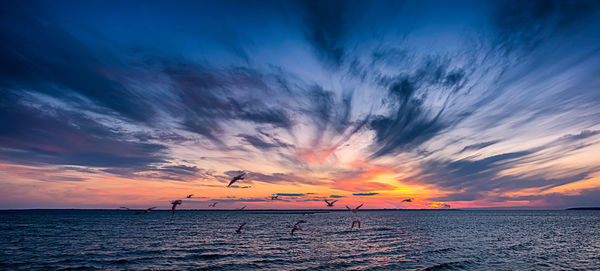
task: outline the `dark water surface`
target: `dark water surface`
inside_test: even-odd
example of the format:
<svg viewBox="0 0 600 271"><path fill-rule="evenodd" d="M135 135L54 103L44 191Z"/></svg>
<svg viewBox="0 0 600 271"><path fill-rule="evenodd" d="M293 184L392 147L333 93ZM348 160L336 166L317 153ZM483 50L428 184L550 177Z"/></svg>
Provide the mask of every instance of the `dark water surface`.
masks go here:
<svg viewBox="0 0 600 271"><path fill-rule="evenodd" d="M600 266L600 211L363 211L354 216L348 212L335 212L305 216L294 214L254 214L250 212L216 211L180 211L173 218L168 211L154 211L149 214L134 216L131 211L85 210L31 210L27 211L0 211L0 270L27 269L47 270L52 269L180 270L203 269L240 270L250 269L273 270L420 270L557 270L561 269L598 270ZM290 225L300 219L308 220L302 226L304 231L290 237ZM351 222L358 217L362 222L362 230L350 230ZM243 221L248 223L242 234L236 234L235 230Z"/></svg>

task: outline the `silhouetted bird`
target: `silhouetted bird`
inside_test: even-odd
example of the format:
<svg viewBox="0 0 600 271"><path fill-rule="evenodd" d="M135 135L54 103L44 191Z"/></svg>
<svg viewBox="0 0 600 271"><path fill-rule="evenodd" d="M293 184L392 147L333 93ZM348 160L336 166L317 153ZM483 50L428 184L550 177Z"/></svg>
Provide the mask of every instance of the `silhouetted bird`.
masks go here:
<svg viewBox="0 0 600 271"><path fill-rule="evenodd" d="M189 195L185 198L189 198L188 199L192 197L194 195L192 194Z"/></svg>
<svg viewBox="0 0 600 271"><path fill-rule="evenodd" d="M306 223L306 221L304 220L300 220L294 224L294 226L298 225L302 223Z"/></svg>
<svg viewBox="0 0 600 271"><path fill-rule="evenodd" d="M354 220L352 223L351 229L353 229L355 226L356 223L357 225L360 230L361 226L361 222L358 220Z"/></svg>
<svg viewBox="0 0 600 271"><path fill-rule="evenodd" d="M335 202L339 201L338 200L334 200L330 202L327 200L323 200L327 203L327 207L333 207Z"/></svg>
<svg viewBox="0 0 600 271"><path fill-rule="evenodd" d="M292 229L290 234L292 235L290 236L293 236L295 231L299 231L298 230L302 231L302 230L298 225L294 225Z"/></svg>
<svg viewBox="0 0 600 271"><path fill-rule="evenodd" d="M408 198L401 201L402 202L411 202L414 200L412 198Z"/></svg>
<svg viewBox="0 0 600 271"><path fill-rule="evenodd" d="M363 203L361 204L355 208L353 209L352 209L348 206L346 204L346 208L354 214L356 214L359 208L363 206L365 204Z"/></svg>
<svg viewBox="0 0 600 271"><path fill-rule="evenodd" d="M136 215L144 213L148 213L152 210L158 207L152 207L150 208L149 208L145 210L141 210L134 213L134 215Z"/></svg>
<svg viewBox="0 0 600 271"><path fill-rule="evenodd" d="M174 215L175 211L177 205L181 205L182 204L182 200L175 200L171 202L172 206L172 215Z"/></svg>
<svg viewBox="0 0 600 271"><path fill-rule="evenodd" d="M236 233L240 234L242 233L242 229L247 223L245 222L243 223L242 223L236 231Z"/></svg>
<svg viewBox="0 0 600 271"><path fill-rule="evenodd" d="M209 207L214 207L219 203L217 202L213 202L215 203L209 204Z"/></svg>
<svg viewBox="0 0 600 271"><path fill-rule="evenodd" d="M299 224L306 223L306 221L304 220L300 220L298 221L292 226L291 235L293 236L295 231L302 230L302 229L299 225Z"/></svg>
<svg viewBox="0 0 600 271"><path fill-rule="evenodd" d="M243 180L245 178L245 174L247 173L243 172L242 173L238 175L233 177L230 182L227 186L228 187L229 187L234 183L239 180Z"/></svg>
<svg viewBox="0 0 600 271"><path fill-rule="evenodd" d="M238 209L239 210L243 210L248 206L244 206Z"/></svg>
<svg viewBox="0 0 600 271"><path fill-rule="evenodd" d="M278 195L272 195L271 198L271 200L274 200L278 198Z"/></svg>

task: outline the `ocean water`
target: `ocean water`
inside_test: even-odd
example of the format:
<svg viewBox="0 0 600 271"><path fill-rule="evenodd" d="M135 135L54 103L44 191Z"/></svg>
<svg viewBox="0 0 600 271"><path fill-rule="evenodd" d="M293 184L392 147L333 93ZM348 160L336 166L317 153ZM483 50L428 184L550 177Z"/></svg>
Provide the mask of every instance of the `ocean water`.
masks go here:
<svg viewBox="0 0 600 271"><path fill-rule="evenodd" d="M321 213L308 216L296 214L257 214L250 211L179 211L172 217L169 211L158 211L136 216L130 211L93 210L30 210L26 211L0 211L0 270L30 269L37 270L242 270L254 269L269 270L529 270L600 270L600 211L361 211L355 215L348 212ZM304 230L290 236L291 225L301 219L307 220L301 226ZM356 219L362 220L362 229L350 230L351 222ZM241 235L235 231L242 222L247 223Z"/></svg>

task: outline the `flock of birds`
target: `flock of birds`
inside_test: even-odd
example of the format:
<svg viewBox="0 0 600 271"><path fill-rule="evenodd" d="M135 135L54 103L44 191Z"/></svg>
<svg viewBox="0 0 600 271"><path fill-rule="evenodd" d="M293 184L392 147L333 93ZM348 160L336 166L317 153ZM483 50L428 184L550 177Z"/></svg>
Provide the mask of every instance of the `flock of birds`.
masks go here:
<svg viewBox="0 0 600 271"><path fill-rule="evenodd" d="M308 222L305 220L298 220L295 224L291 226L291 230L290 235L293 236L296 231L302 231L300 224ZM242 171L242 173L233 177L227 186L229 187L236 182L245 178L246 173ZM177 206L182 204L184 202L180 199L171 201L171 207L172 215L174 215ZM361 204L354 208L350 208L347 204L346 207L352 214L357 214L358 210L365 204L361 202ZM137 210L133 215L146 214L158 207L153 207L143 210ZM351 229L355 229L355 225L359 230L361 227L361 221L357 219L352 222ZM339 200L334 200L330 201L326 199L324 201L327 207L334 207L334 204ZM248 223L244 222L234 231L238 234L241 234L244 226ZM209 203L209 207L215 207L219 202L215 202L210 204ZM272 195L270 200L276 200L278 197L278 195ZM405 199L401 202L412 202L412 199ZM185 197L189 199L193 197L193 194L190 194ZM120 207L120 209L127 210L131 210L130 208L124 207ZM243 210L248 206L244 206L236 210ZM312 213L305 213L302 215L309 215Z"/></svg>

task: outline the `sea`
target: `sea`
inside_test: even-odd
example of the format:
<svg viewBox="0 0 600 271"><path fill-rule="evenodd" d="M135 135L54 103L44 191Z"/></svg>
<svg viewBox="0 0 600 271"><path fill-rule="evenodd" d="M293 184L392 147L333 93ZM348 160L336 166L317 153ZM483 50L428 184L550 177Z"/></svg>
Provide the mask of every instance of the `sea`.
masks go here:
<svg viewBox="0 0 600 271"><path fill-rule="evenodd" d="M147 214L133 215L134 211L104 210L0 210L0 270L600 270L600 211L551 210L517 211L426 210L420 211L398 210L360 211L356 214L346 211L335 211L305 215L298 211L203 211L181 210L172 215L170 211L153 211ZM303 229L291 235L291 228L300 220L306 221L298 224ZM361 220L361 228L350 229L354 220ZM242 223L246 223L239 234L235 232Z"/></svg>

